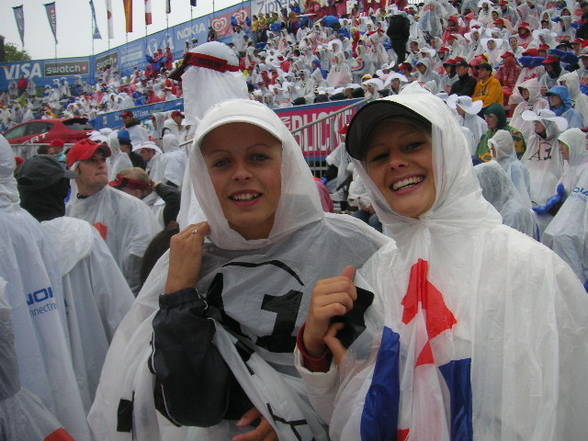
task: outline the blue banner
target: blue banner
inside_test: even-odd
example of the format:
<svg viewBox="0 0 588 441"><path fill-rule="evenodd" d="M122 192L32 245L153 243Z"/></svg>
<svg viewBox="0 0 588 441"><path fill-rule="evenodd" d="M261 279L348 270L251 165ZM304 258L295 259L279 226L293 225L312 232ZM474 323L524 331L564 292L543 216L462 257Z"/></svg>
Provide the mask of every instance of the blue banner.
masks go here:
<svg viewBox="0 0 588 441"><path fill-rule="evenodd" d="M158 49L165 51L168 46L171 50L175 60L181 59L187 48L206 42L209 27L213 26L220 41L230 42L232 38L231 18L235 17L239 23L250 17L250 1L245 1L239 4L215 12L214 17L210 15L200 17L133 41L94 56L68 59L37 60L17 63L0 63L0 91L7 91L10 82L18 80L21 76L34 81L37 86L52 85L57 71L63 76L80 75L84 81L95 84L96 80L96 74L102 68L108 65L117 66L121 74L125 76L131 75L135 68L145 69L147 65L146 55L153 56ZM45 75L45 63L54 64L49 68L50 75ZM22 16L22 7L14 8L18 24L17 8ZM21 29L24 34L24 21Z"/></svg>
<svg viewBox="0 0 588 441"><path fill-rule="evenodd" d="M87 83L94 84L94 70L91 62L91 57L81 57L77 58L65 58L42 60L29 61L14 63L0 63L0 91L7 90L10 83L18 81L21 76L33 82L37 87L55 84L54 80L62 77L66 77L71 85L78 77Z"/></svg>
<svg viewBox="0 0 588 441"><path fill-rule="evenodd" d="M165 112L175 110L183 110L183 99L178 99L156 103L155 104L135 107L131 109L135 118L139 120L143 120L148 118L155 113ZM92 125L98 130L105 127L113 129L118 129L123 128L123 123L120 117L124 110L112 112L99 115L97 118L91 121Z"/></svg>
<svg viewBox="0 0 588 441"><path fill-rule="evenodd" d="M94 29L93 34L93 39L102 39L97 23L95 9L94 5L93 0L90 0L90 5L92 16L92 20Z"/></svg>
<svg viewBox="0 0 588 441"><path fill-rule="evenodd" d="M52 2L44 5L46 10L46 12L51 29L54 36L55 41L57 42L56 25L56 11L55 2Z"/></svg>
<svg viewBox="0 0 588 441"><path fill-rule="evenodd" d="M22 6L13 7L13 10L15 18L22 45L24 46L24 34L25 30L24 19L24 15L23 6L21 5Z"/></svg>

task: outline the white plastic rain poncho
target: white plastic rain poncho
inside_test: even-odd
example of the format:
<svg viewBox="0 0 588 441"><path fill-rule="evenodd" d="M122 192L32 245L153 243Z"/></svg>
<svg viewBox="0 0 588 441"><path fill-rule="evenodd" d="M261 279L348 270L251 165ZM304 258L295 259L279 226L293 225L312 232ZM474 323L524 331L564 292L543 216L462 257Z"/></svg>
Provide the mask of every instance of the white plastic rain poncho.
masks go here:
<svg viewBox="0 0 588 441"><path fill-rule="evenodd" d="M170 182L181 188L187 162L187 157L184 151L180 149L178 139L173 133L166 133L162 139L162 145L163 153L160 158L160 165L159 174L156 178L152 176L152 179L163 183Z"/></svg>
<svg viewBox="0 0 588 441"><path fill-rule="evenodd" d="M0 275L6 282L6 297L12 309L16 352L22 386L37 395L49 410L76 440L90 440L90 435L83 411L82 401L76 383L65 325L65 308L59 272L55 262L55 255L39 224L30 214L20 207L16 181L13 176L15 165L14 155L6 139L0 135Z"/></svg>
<svg viewBox="0 0 588 441"><path fill-rule="evenodd" d="M585 135L581 130L574 128L564 132L559 136L559 140L565 143L569 148L569 167L562 179L568 197L556 215L546 228L541 239L543 243L551 248L567 262L584 284L588 281L588 211L587 207L588 191L588 154Z"/></svg>
<svg viewBox="0 0 588 441"><path fill-rule="evenodd" d="M569 72L560 76L558 80L558 84L565 85L568 89L571 97L574 102L574 109L582 115L584 127L588 124L588 96L581 92L580 87L580 80L577 72Z"/></svg>
<svg viewBox="0 0 588 441"><path fill-rule="evenodd" d="M181 210L196 214L186 219L191 223L207 220L211 228L210 241L205 244L201 273L196 289L205 296L208 304L220 309L226 320L224 324L254 351L249 361L244 362L231 342L235 338L217 322L214 341L226 362L253 404L274 427L282 440L326 440L328 436L302 394L302 385L295 373L292 352L297 331L305 320L313 286L319 279L339 273L345 265L359 265L389 240L360 221L341 215L324 214L314 180L295 140L276 114L264 105L250 100L232 100L214 106L204 117L197 132L189 164L189 181L195 193L197 207L182 206ZM153 402L154 377L146 366L151 354L152 321L158 310L158 296L163 293L168 271L168 254L164 254L153 269L131 310L119 327L107 356L95 402L89 416L90 424L97 439L122 440L158 440L162 439L227 440L238 433L233 422L226 421L209 429L193 427L174 427L156 411ZM267 239L247 240L230 227L222 211L200 149L202 138L214 128L233 122L244 122L262 127L282 142L282 191L271 233ZM132 426L134 435L116 431L118 405L121 399L133 400ZM288 425L269 415L268 406L278 415L288 421L301 420L298 439ZM277 315L288 312L280 330L273 330L277 319ZM266 305L270 298L276 298L274 306Z"/></svg>
<svg viewBox="0 0 588 441"><path fill-rule="evenodd" d="M510 132L500 128L488 142L489 146L494 147L496 154L496 160L505 171L510 178L513 184L518 191L525 205L531 208L530 189L530 177L528 171L520 160L516 156L513 138Z"/></svg>
<svg viewBox="0 0 588 441"><path fill-rule="evenodd" d="M526 89L529 93L529 100L524 100L517 105L514 111L509 125L521 131L527 141L534 133L534 124L529 121L525 121L522 117L522 113L528 109L537 113L541 110L549 108L549 104L547 100L540 95L540 86L537 78L532 78L521 83L516 89L512 95L519 94L520 89Z"/></svg>
<svg viewBox="0 0 588 441"><path fill-rule="evenodd" d="M86 198L78 198L74 197L66 207L66 215L87 221L96 227L105 241L134 294L140 289L140 279L139 275L141 260L148 245L159 230L156 218L147 205L135 197L106 185L102 190Z"/></svg>
<svg viewBox="0 0 588 441"><path fill-rule="evenodd" d="M107 159L108 163L109 177L109 181L112 181L116 179L116 175L123 169L133 167L132 163L127 153L120 150L120 144L118 138L118 132L111 132L108 136L108 144L110 148L111 152L111 156Z"/></svg>
<svg viewBox="0 0 588 441"><path fill-rule="evenodd" d="M15 344L15 339L11 315L11 309L5 294L6 282L0 277L0 379L0 424L2 440L21 440L40 441L44 440L71 441L70 437L57 420L34 394L21 387Z"/></svg>
<svg viewBox="0 0 588 441"><path fill-rule="evenodd" d="M340 366L325 373L311 373L300 367L314 403L329 422L331 440L372 440L395 439L429 441L467 440L486 441L506 440L545 441L582 439L585 434L585 417L588 411L588 384L576 380L588 362L587 340L588 298L568 266L556 255L527 236L501 224L499 214L481 195L459 126L440 99L411 87L399 95L381 100L400 103L432 122L433 162L437 195L432 208L417 219L404 217L392 211L383 196L367 175L361 162L356 162L373 194L374 207L381 222L392 231L398 247L386 246L368 261L355 278L356 284L373 292L376 299L365 315L367 328L352 345Z"/></svg>
<svg viewBox="0 0 588 441"><path fill-rule="evenodd" d="M503 224L513 228L532 237L537 238L537 227L534 213L532 211L530 205L517 190L512 181L503 168L495 161L489 162L477 165L474 169L482 190L482 194L485 199L493 205L502 217Z"/></svg>
<svg viewBox="0 0 588 441"><path fill-rule="evenodd" d="M563 163L560 152L557 138L562 131L567 127L567 123L564 118L556 117L553 112L543 108L537 115L531 111L524 111L522 117L529 121L539 121L545 128L545 138L535 133L528 139L526 151L520 160L529 172L530 178L530 194L532 203L543 206L549 197L555 194L557 184L562 174L563 168Z"/></svg>
<svg viewBox="0 0 588 441"><path fill-rule="evenodd" d="M93 401L105 356L117 326L129 309L134 299L132 292L98 231L85 221L69 217L60 217L40 223L55 251L61 275L67 313L67 321L72 355L77 382L84 405L84 415L88 412Z"/></svg>

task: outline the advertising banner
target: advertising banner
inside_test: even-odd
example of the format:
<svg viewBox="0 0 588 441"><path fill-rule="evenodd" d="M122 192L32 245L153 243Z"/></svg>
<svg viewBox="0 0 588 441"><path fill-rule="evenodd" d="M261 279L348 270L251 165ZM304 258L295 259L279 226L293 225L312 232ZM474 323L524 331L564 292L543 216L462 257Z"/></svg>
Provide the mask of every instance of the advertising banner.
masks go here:
<svg viewBox="0 0 588 441"><path fill-rule="evenodd" d="M44 64L44 77L58 76L79 75L87 75L89 72L89 62L87 59L80 61L64 61L52 62L46 61Z"/></svg>
<svg viewBox="0 0 588 441"><path fill-rule="evenodd" d="M158 103L150 105L140 106L130 109L133 113L134 117L139 120L143 120L148 118L155 113L164 112L175 110L183 110L183 99L178 99ZM114 130L118 129L122 129L124 125L120 116L123 112L122 110L120 111L102 114L93 120L91 122L95 129L99 130L102 128L107 127Z"/></svg>
<svg viewBox="0 0 588 441"><path fill-rule="evenodd" d="M119 58L117 52L110 52L112 53L102 54L93 58L95 58L95 72L99 72L103 69L109 66L118 68Z"/></svg>
<svg viewBox="0 0 588 441"><path fill-rule="evenodd" d="M49 23L56 42L57 42L56 27L56 11L55 2L52 2L44 5L45 7Z"/></svg>
<svg viewBox="0 0 588 441"><path fill-rule="evenodd" d="M94 80L94 73L90 66L90 57L41 60L12 63L0 63L0 91L7 90L11 82L17 81L21 76L32 81L37 87L54 84L54 79L60 77L69 77L70 85L74 78L80 77L85 81L93 84Z"/></svg>
<svg viewBox="0 0 588 441"><path fill-rule="evenodd" d="M19 6L13 7L13 10L18 30L22 45L24 46L24 35L25 29L24 20L24 16L23 5Z"/></svg>
<svg viewBox="0 0 588 441"><path fill-rule="evenodd" d="M280 0L251 0L251 15L258 15L261 13L269 14L267 13L277 12L278 14L283 6L282 5L286 6L288 2L287 0L278 1Z"/></svg>
<svg viewBox="0 0 588 441"><path fill-rule="evenodd" d="M338 132L342 126L348 124L353 115L357 110L357 106L333 117L329 118L317 125L294 134L297 141L303 148L303 153L307 160L323 159L338 145L342 142L341 136ZM291 132L321 118L351 105L362 99L347 100L300 106L277 109L274 110ZM149 105L136 107L131 109L135 117L140 120L144 120L155 113L176 110L183 110L183 98ZM120 117L121 111L99 115L95 120L91 121L96 130L106 127L113 129L119 129L123 127L123 123Z"/></svg>
<svg viewBox="0 0 588 441"><path fill-rule="evenodd" d="M206 42L209 26L213 26L220 41L230 42L232 33L231 20L233 16L240 22L245 21L250 15L250 1L244 2L216 12L213 18L212 14L194 19L177 25L98 54L92 57L82 57L73 59L39 60L15 63L0 63L0 91L7 91L10 81L19 79L21 75L28 79L34 80L37 87L52 83L55 76L81 75L84 80L94 84L96 80L94 74L107 65L117 66L123 76L131 75L135 68L144 69L147 65L146 55L153 56L158 49L165 51L167 47L171 48L175 60L181 59L187 47L191 47L196 39L198 44ZM110 24L112 13L108 11L107 15ZM125 0L125 4L130 3ZM20 13L15 10L15 14Z"/></svg>
<svg viewBox="0 0 588 441"><path fill-rule="evenodd" d="M338 132L341 127L349 123L352 117L358 108L356 106L331 118L328 118L318 124L293 134L299 145L303 146L303 154L308 159L322 159L327 155L342 142L341 136ZM362 99L352 99L350 100L336 101L302 106L298 106L280 109L275 109L276 112L290 131L294 131L316 120L353 104Z"/></svg>

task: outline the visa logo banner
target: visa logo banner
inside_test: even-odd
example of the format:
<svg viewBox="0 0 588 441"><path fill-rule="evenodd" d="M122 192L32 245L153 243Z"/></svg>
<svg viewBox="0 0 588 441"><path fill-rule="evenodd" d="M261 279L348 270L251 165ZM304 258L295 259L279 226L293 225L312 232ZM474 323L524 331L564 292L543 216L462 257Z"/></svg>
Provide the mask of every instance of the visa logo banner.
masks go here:
<svg viewBox="0 0 588 441"><path fill-rule="evenodd" d="M30 79L42 76L41 62L28 62L26 63L13 63L9 65L3 65L2 68L4 76L7 81L17 80L22 76L25 78Z"/></svg>

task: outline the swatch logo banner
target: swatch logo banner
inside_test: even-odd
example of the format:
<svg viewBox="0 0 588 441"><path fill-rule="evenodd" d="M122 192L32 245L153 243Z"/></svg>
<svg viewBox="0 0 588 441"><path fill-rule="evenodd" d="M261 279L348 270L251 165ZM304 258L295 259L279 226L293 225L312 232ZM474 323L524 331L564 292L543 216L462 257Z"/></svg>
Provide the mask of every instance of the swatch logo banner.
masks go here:
<svg viewBox="0 0 588 441"><path fill-rule="evenodd" d="M101 70L107 66L111 66L118 67L118 54L116 53L112 53L101 57L97 57L96 60L96 70Z"/></svg>
<svg viewBox="0 0 588 441"><path fill-rule="evenodd" d="M78 61L76 62L59 62L45 63L44 68L44 76L47 77L52 76L75 75L83 75L88 74L89 69L89 65L88 61Z"/></svg>

